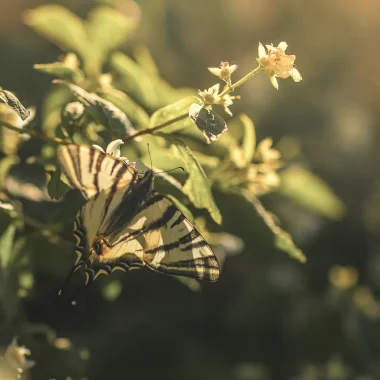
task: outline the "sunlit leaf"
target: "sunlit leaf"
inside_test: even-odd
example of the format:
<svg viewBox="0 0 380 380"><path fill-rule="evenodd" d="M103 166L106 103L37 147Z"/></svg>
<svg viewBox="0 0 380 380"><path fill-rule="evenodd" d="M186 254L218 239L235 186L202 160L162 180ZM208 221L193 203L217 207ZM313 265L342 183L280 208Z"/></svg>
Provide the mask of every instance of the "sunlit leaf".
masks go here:
<svg viewBox="0 0 380 380"><path fill-rule="evenodd" d="M22 120L24 120L30 115L30 111L29 111L25 108L14 94L9 91L4 90L0 90L0 102L4 103L18 114Z"/></svg>
<svg viewBox="0 0 380 380"><path fill-rule="evenodd" d="M339 219L344 215L345 210L343 202L337 197L329 186L319 177L307 170L299 167L293 167L281 173L280 172L281 184L278 191L298 203L314 212L334 220Z"/></svg>
<svg viewBox="0 0 380 380"><path fill-rule="evenodd" d="M169 194L165 194L166 199L167 198L174 203L174 204L185 216L189 221L193 222L194 218L193 215L189 209L175 197Z"/></svg>
<svg viewBox="0 0 380 380"><path fill-rule="evenodd" d="M191 104L195 102L202 103L199 99L193 96L189 96L174 103L159 109L151 116L149 127L152 128L169 123L167 127L160 129L160 131L167 133L172 133L181 129L194 126L193 124L188 116L188 110ZM177 120L173 123L170 121Z"/></svg>
<svg viewBox="0 0 380 380"><path fill-rule="evenodd" d="M61 180L61 171L59 167L57 167L57 169L53 172L48 172L48 173L51 177L48 183L47 187L49 196L54 199L58 199L67 193L70 189L70 188L65 182Z"/></svg>
<svg viewBox="0 0 380 380"><path fill-rule="evenodd" d="M122 83L124 91L131 95L135 100L144 105L150 110L154 110L165 104L165 99L159 99L156 89L156 84L152 81L150 77L137 63L127 56L119 52L112 54L110 61L111 68L118 74Z"/></svg>
<svg viewBox="0 0 380 380"><path fill-rule="evenodd" d="M246 163L250 163L252 161L255 151L256 142L256 138L255 127L253 121L246 115L241 113L240 117L239 117L244 127L244 134L242 143L243 157Z"/></svg>
<svg viewBox="0 0 380 380"><path fill-rule="evenodd" d="M243 127L243 133L241 138L241 142L234 140L230 142L229 150L229 154L230 158L233 162L238 168L243 168L247 166L252 161L255 151L256 140L255 129L254 125L251 119L245 114L241 114L239 117L239 128L241 124Z"/></svg>
<svg viewBox="0 0 380 380"><path fill-rule="evenodd" d="M84 79L84 73L79 69L75 69L68 66L62 62L55 62L50 64L36 64L33 66L36 70L50 75L55 78L70 81L68 82L78 83Z"/></svg>
<svg viewBox="0 0 380 380"><path fill-rule="evenodd" d="M0 189L2 189L5 185L5 181L8 173L13 166L19 162L19 160L18 156L14 155L8 155L0 160Z"/></svg>
<svg viewBox="0 0 380 380"><path fill-rule="evenodd" d="M159 71L148 48L147 47L143 45L138 45L133 51L133 55L136 60L136 61L143 69L149 75L158 77L159 75Z"/></svg>
<svg viewBox="0 0 380 380"><path fill-rule="evenodd" d="M89 40L93 42L92 46L94 57L102 59L112 50L120 46L126 42L135 28L135 21L132 19L127 17L119 11L110 7L104 6L95 7L89 14L86 24L87 33Z"/></svg>
<svg viewBox="0 0 380 380"><path fill-rule="evenodd" d="M32 10L28 10L24 15L24 22L45 38L59 46L63 51L74 51L83 57L83 56L87 54L88 44L88 40L83 20L78 17L63 6L51 4L53 5L44 5Z"/></svg>
<svg viewBox="0 0 380 380"><path fill-rule="evenodd" d="M56 80L55 83L61 83L66 85L78 100L80 102L85 106L86 110L91 116L94 119L98 122L116 133L120 137L133 134L135 131L131 124L131 123L127 116L117 107L110 102L100 97L94 93L89 93L80 87L76 85Z"/></svg>
<svg viewBox="0 0 380 380"><path fill-rule="evenodd" d="M149 124L149 117L147 113L137 103L131 99L128 95L121 91L113 88L109 88L101 92L101 96L108 101L112 103L126 114L136 128L139 130L147 128Z"/></svg>
<svg viewBox="0 0 380 380"><path fill-rule="evenodd" d="M203 169L189 147L178 140L170 139L173 143L172 148L173 154L182 160L189 175L183 188L184 192L188 195L189 199L193 203L195 207L202 209L203 208L207 209L213 219L216 223L221 224L222 220L221 214L214 200L211 190L210 184Z"/></svg>
<svg viewBox="0 0 380 380"><path fill-rule="evenodd" d="M160 77L155 73L153 74L146 71L137 63L127 56L121 53L117 52L111 55L110 64L112 69L117 75L119 87L145 108L151 111L154 111L169 104L177 101L185 97L196 93L193 89L176 89Z"/></svg>
<svg viewBox="0 0 380 380"><path fill-rule="evenodd" d="M3 269L7 268L12 259L12 251L16 230L16 225L12 223L11 223L2 234L0 237L0 262L1 266Z"/></svg>

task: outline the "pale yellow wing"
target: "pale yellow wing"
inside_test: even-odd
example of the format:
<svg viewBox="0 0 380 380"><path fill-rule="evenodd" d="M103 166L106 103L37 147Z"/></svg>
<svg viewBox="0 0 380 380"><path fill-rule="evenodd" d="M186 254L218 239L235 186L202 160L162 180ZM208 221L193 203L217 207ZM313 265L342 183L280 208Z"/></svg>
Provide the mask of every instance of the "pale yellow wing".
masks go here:
<svg viewBox="0 0 380 380"><path fill-rule="evenodd" d="M127 165L122 161L118 160L111 156L103 153L98 150L84 145L70 144L64 146L59 150L57 155L60 166L73 187L80 190L85 199L89 199L95 196L102 191L106 189L124 187L127 189L128 185L138 180L138 174L135 169Z"/></svg>

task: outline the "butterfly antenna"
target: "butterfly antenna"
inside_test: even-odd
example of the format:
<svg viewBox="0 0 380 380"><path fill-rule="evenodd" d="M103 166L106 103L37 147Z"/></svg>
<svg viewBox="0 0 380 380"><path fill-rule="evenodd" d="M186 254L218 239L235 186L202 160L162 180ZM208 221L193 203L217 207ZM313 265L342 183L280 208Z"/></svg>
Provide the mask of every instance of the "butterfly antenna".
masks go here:
<svg viewBox="0 0 380 380"><path fill-rule="evenodd" d="M151 170L153 170L152 158L151 155L149 143L147 143L149 157L150 159Z"/></svg>
<svg viewBox="0 0 380 380"><path fill-rule="evenodd" d="M168 170L159 172L155 172L155 174L158 174L170 172L175 170L180 169L183 171L185 171L185 169L181 166Z"/></svg>

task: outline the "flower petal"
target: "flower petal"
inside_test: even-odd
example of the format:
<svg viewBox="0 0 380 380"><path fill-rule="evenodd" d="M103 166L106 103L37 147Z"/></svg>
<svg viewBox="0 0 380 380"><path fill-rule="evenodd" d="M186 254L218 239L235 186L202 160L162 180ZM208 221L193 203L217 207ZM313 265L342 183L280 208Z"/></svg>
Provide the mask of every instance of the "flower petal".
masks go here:
<svg viewBox="0 0 380 380"><path fill-rule="evenodd" d="M297 69L293 67L293 68L290 72L291 77L292 77L295 82L298 82L302 80L302 77L300 73Z"/></svg>
<svg viewBox="0 0 380 380"><path fill-rule="evenodd" d="M283 41L279 43L278 48L279 48L284 52L285 52L288 46L289 45L285 42Z"/></svg>
<svg viewBox="0 0 380 380"><path fill-rule="evenodd" d="M264 58L267 54L265 48L261 43L260 41L258 48L258 53L259 59Z"/></svg>
<svg viewBox="0 0 380 380"><path fill-rule="evenodd" d="M219 77L221 74L221 69L219 68L211 67L213 68L208 68L209 71L214 75Z"/></svg>
<svg viewBox="0 0 380 380"><path fill-rule="evenodd" d="M273 75L269 77L270 80L273 87L278 90L279 89L278 82L275 76L276 75Z"/></svg>
<svg viewBox="0 0 380 380"><path fill-rule="evenodd" d="M91 145L93 146L91 147L97 150L103 152L101 153L105 153L104 149L98 145L94 144L95 145Z"/></svg>
<svg viewBox="0 0 380 380"><path fill-rule="evenodd" d="M106 153L111 155L115 157L115 158L119 158L121 154L120 148L120 144L121 145L125 143L120 139L118 139L113 141L107 146Z"/></svg>

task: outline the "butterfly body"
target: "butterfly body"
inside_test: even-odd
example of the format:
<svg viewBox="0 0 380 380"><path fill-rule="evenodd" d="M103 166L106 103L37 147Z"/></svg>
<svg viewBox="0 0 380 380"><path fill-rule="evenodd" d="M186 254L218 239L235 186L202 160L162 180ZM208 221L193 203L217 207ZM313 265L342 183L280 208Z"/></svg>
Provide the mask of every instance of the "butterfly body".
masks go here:
<svg viewBox="0 0 380 380"><path fill-rule="evenodd" d="M129 270L146 266L155 271L166 274L187 276L216 282L219 275L219 266L214 253L200 234L171 201L153 189L154 175L153 171L149 170L142 174L126 163L90 147L72 144L62 147L58 153L58 161L71 185L81 191L87 201L78 213L74 225L73 233L76 239L76 247L77 259L73 271L84 265L88 284L102 274L109 274L115 270Z"/></svg>

